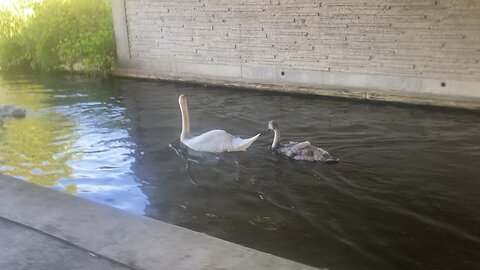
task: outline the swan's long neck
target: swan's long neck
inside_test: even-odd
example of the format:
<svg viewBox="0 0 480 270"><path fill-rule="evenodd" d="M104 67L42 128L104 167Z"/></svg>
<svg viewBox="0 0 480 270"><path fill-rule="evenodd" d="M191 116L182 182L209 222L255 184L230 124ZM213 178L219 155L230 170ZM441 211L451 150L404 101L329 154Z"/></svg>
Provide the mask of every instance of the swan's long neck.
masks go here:
<svg viewBox="0 0 480 270"><path fill-rule="evenodd" d="M273 129L274 133L274 137L272 145L272 149L275 149L279 147L280 143L280 132L278 128L275 128Z"/></svg>
<svg viewBox="0 0 480 270"><path fill-rule="evenodd" d="M190 124L189 117L188 104L185 99L185 102L181 102L180 105L181 112L182 118L182 129L180 137L180 140L183 141L190 138Z"/></svg>

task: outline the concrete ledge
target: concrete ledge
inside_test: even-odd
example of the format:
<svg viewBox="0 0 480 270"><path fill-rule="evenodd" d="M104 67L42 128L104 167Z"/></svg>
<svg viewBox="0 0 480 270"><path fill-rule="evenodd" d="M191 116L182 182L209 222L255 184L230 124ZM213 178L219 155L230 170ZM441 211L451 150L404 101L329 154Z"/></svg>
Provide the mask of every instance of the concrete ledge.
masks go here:
<svg viewBox="0 0 480 270"><path fill-rule="evenodd" d="M311 270L315 268L241 246L176 226L144 217L131 215L123 211L89 201L60 192L52 190L9 177L0 174L0 217L7 219L50 235L101 256L135 269L258 269L286 269Z"/></svg>
<svg viewBox="0 0 480 270"><path fill-rule="evenodd" d="M61 240L43 233L39 231L0 217L0 269L5 270L31 270L29 269L39 270L133 270L131 268L94 254Z"/></svg>
<svg viewBox="0 0 480 270"><path fill-rule="evenodd" d="M335 97L365 100L411 104L476 110L480 110L480 98L472 97L453 96L423 92L418 93L387 90L379 90L360 88L351 88L347 89L337 88L322 88L313 86L291 85L287 83L279 85L258 81L254 83L230 80L232 79L222 80L215 80L208 78L202 78L189 74L174 75L174 72L164 75L154 72L148 72L136 69L115 68L114 75L122 77L144 78L144 79L167 80L188 82L219 86L236 87L268 91L315 95Z"/></svg>

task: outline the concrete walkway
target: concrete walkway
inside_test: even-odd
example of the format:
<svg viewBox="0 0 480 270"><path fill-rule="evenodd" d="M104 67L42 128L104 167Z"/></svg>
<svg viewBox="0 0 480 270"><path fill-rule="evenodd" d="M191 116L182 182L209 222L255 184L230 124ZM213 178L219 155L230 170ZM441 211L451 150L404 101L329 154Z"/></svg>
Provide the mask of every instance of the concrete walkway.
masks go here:
<svg viewBox="0 0 480 270"><path fill-rule="evenodd" d="M258 270L269 269L279 269L314 270L314 268L271 255L169 224L148 218L131 215L126 212L32 184L0 174L0 269L136 269L166 269L170 270L181 269L254 269Z"/></svg>
<svg viewBox="0 0 480 270"><path fill-rule="evenodd" d="M36 230L8 220L0 218L0 269L5 270L67 270L88 270L92 269L119 270L127 270L131 268L102 257L96 255L71 244Z"/></svg>

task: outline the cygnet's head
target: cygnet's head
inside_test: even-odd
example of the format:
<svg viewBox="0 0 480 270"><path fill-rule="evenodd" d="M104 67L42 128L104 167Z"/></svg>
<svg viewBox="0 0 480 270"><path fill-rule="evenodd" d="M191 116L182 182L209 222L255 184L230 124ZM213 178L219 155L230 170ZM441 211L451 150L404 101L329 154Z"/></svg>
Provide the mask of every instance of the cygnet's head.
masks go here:
<svg viewBox="0 0 480 270"><path fill-rule="evenodd" d="M180 106L183 106L187 105L187 99L186 95L183 94L179 96L178 102Z"/></svg>
<svg viewBox="0 0 480 270"><path fill-rule="evenodd" d="M273 130L278 129L278 123L277 125L276 121L271 120L270 122L269 120L268 126L268 130Z"/></svg>

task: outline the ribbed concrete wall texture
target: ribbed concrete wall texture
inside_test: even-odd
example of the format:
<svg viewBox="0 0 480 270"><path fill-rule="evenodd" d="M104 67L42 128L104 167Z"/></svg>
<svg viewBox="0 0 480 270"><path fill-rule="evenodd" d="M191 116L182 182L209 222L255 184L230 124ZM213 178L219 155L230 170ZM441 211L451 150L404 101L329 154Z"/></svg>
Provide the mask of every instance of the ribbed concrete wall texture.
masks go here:
<svg viewBox="0 0 480 270"><path fill-rule="evenodd" d="M456 97L471 97L480 98L480 1L476 0L238 0L113 0L113 8L119 60L119 70L133 74L147 74L162 78L195 79L280 85L285 84L302 86L331 87L342 89L363 88L404 92L438 94Z"/></svg>

